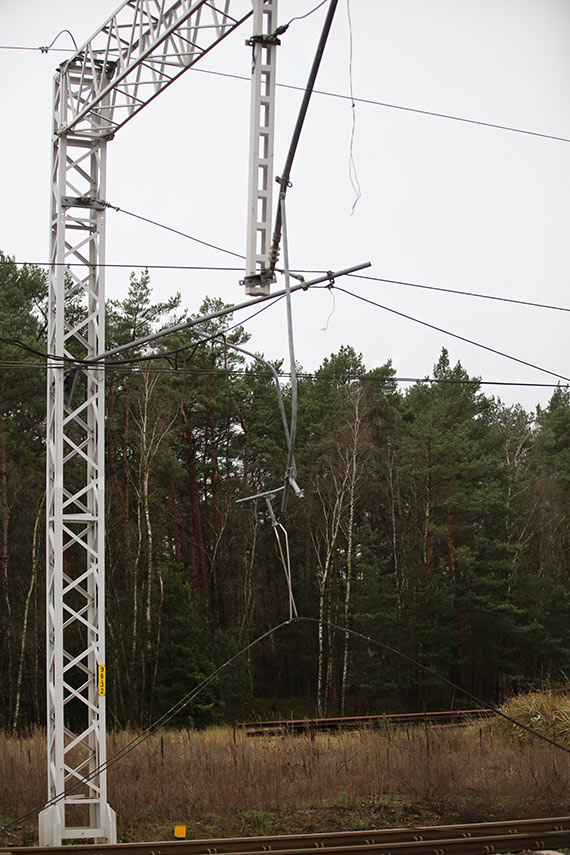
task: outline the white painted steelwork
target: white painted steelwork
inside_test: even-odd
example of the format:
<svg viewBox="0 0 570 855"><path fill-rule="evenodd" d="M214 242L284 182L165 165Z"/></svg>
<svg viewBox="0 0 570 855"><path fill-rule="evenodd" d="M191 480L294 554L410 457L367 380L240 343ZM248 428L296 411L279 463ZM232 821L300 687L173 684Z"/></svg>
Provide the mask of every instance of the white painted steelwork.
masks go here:
<svg viewBox="0 0 570 855"><path fill-rule="evenodd" d="M40 819L40 845L60 845L62 839L84 837L115 841L114 815L107 805L105 772L96 771L105 763L105 695L98 690L99 667L105 665L104 546L104 373L101 366L72 371L64 359L89 359L105 347L104 284L105 207L96 201L105 197L106 147L94 120L94 138L55 135L53 156L51 277L49 296L48 351L53 356L48 363L47 416L47 600L46 604L47 676L48 799L67 794L42 812ZM55 113L59 120L66 107L56 84ZM81 265L65 268L66 261Z"/></svg>
<svg viewBox="0 0 570 855"><path fill-rule="evenodd" d="M278 0L265 0L264 4L257 4L254 11L253 30L255 35L248 43L252 45L253 57L251 98L248 207L246 249L246 274L244 280L246 293L250 295L269 295L271 282L275 280L274 274L268 270L268 254L271 241L274 135L276 52L279 41L275 34L277 27L277 10Z"/></svg>
<svg viewBox="0 0 570 855"><path fill-rule="evenodd" d="M87 360L105 352L104 284L106 147L116 130L252 14L252 6L274 5L277 0L177 0L128 0L69 61L61 66L55 78L54 95L51 224L47 386L47 566L46 577L48 806L41 812L39 824L40 845L59 845L65 839L82 838L111 843L116 841L115 816L107 801L105 717L104 416L104 369L97 365L74 368L70 360Z"/></svg>
<svg viewBox="0 0 570 855"><path fill-rule="evenodd" d="M58 128L59 133L73 132L91 137L95 120L101 135L111 135L184 72L193 65L252 14L252 0L175 0L127 0L120 7L59 71L58 82L66 107ZM253 0L254 5L264 0Z"/></svg>

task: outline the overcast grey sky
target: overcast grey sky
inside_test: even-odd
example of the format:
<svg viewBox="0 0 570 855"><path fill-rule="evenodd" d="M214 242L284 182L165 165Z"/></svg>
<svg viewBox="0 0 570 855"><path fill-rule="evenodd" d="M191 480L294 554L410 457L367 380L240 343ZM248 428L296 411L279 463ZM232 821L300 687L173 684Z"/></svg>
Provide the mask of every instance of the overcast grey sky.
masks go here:
<svg viewBox="0 0 570 855"><path fill-rule="evenodd" d="M291 265L296 268L335 269L370 260L368 275L569 307L570 143L530 136L357 102L354 155L362 196L351 216L354 195L348 174L352 116L349 100L314 95L294 165L287 205ZM353 37L353 88L355 97L469 118L570 138L570 4L565 0L350 0ZM120 131L109 147L107 198L113 204L244 254L249 110L248 82L191 71L184 75ZM0 50L0 77L4 121L0 142L3 204L0 209L0 248L20 261L44 261L48 258L51 92L54 69L67 54ZM347 296L321 291L297 294L293 301L297 358L305 370L313 370L343 343L353 345L370 369L391 358L399 377L428 376L444 345L470 374L497 381L550 382L554 379ZM338 284L384 305L569 377L569 314L347 278ZM68 27L81 45L119 5L113 0L28 0L20 4L3 4L1 45L36 47L49 44L58 31ZM233 265L231 258L112 211L108 215L107 262L124 264ZM244 299L239 272L153 271L151 278L157 300L180 290L185 308L195 313L206 294L232 303ZM278 82L304 87L326 6L307 19L292 23L278 52ZM349 92L349 39L347 0L341 0L316 88L345 95ZM278 304L247 324L251 347L274 359L287 354L284 304ZM248 23L207 57L202 68L247 77L250 67ZM281 171L302 93L281 88L277 94L276 173ZM551 389L485 387L508 404L520 401L528 410L549 400ZM119 299L126 293L128 270L109 270L106 296ZM312 9L317 0L280 0L280 22ZM55 46L68 47L70 37L62 35Z"/></svg>

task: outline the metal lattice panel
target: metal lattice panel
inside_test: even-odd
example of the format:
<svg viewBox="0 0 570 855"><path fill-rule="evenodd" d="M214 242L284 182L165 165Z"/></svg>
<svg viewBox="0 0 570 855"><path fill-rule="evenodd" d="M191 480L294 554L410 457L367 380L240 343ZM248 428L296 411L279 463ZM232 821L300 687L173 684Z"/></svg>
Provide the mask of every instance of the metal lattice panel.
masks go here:
<svg viewBox="0 0 570 855"><path fill-rule="evenodd" d="M67 62L60 67L62 93L67 109L58 127L59 133L72 131L91 136L94 118L103 135L113 134L148 103L252 14L252 0L180 0L168 4L163 0L127 0L105 23L89 41Z"/></svg>
<svg viewBox="0 0 570 855"><path fill-rule="evenodd" d="M65 359L87 360L104 350L105 323L104 318L104 206L91 200L104 199L106 164L106 141L96 138L55 137L52 182L52 271L49 299L48 351L59 358L48 361L47 466L47 630L48 684L48 799L66 795L44 811L40 820L40 842L57 845L62 839L83 836L114 840L114 817L107 804L106 775L100 768L105 762L105 691L100 679L104 672L104 374L102 368L73 369ZM56 85L56 116L61 109L60 92Z"/></svg>

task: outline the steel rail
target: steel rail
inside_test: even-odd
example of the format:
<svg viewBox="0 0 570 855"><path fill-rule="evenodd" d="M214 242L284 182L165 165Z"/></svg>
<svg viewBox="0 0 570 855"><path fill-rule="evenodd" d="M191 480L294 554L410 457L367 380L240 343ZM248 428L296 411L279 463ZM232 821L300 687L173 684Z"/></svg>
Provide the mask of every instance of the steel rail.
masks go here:
<svg viewBox="0 0 570 855"><path fill-rule="evenodd" d="M281 735L287 733L322 732L334 730L349 730L371 728L377 729L387 725L428 723L433 724L453 724L475 719L488 718L495 714L495 710L487 709L454 710L423 712L328 718L274 720L238 723L238 727L245 730L248 736L271 735Z"/></svg>
<svg viewBox="0 0 570 855"><path fill-rule="evenodd" d="M402 855L491 855L497 853L570 846L570 816L444 826L424 826L390 829L258 837L163 841L157 842L95 845L91 844L66 845L61 847L0 847L0 855L87 855L95 853L99 855L171 855L206 855L256 855L261 852L275 851L283 855L314 855L315 847L324 855L388 855L393 852Z"/></svg>

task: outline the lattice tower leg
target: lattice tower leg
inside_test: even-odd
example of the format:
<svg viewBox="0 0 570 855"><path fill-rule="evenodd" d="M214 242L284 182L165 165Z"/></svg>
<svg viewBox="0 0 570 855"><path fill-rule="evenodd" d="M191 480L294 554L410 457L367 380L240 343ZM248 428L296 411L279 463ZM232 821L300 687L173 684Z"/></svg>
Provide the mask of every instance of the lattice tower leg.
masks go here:
<svg viewBox="0 0 570 855"><path fill-rule="evenodd" d="M60 845L63 840L81 838L110 843L116 842L115 814L107 803L106 757L105 686L104 435L104 371L102 366L73 370L59 358L48 361L47 394L47 482L46 513L47 558L46 577L48 800L57 800L41 812L39 826L40 845ZM98 136L96 126L91 136L54 136L52 175L51 265L49 290L48 351L56 357L91 358L105 350L105 300L104 283L105 213L106 141ZM56 85L55 116L61 122L62 99Z"/></svg>

